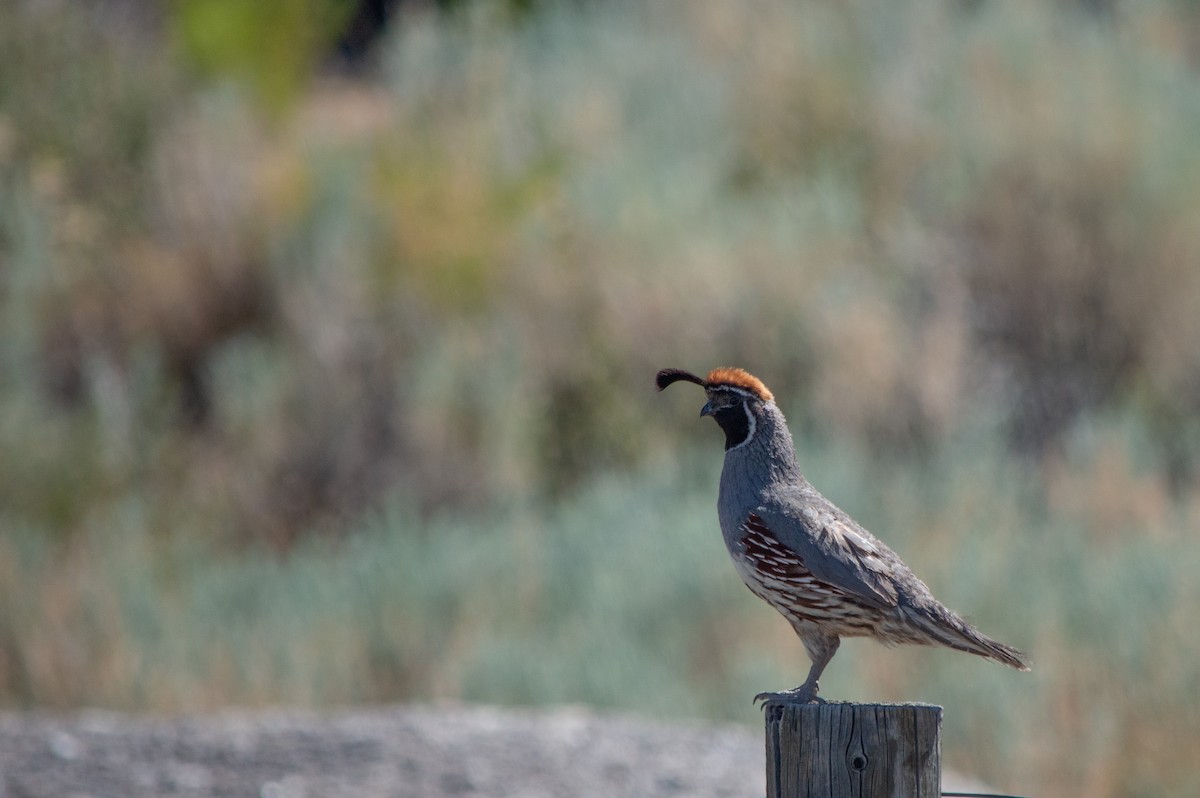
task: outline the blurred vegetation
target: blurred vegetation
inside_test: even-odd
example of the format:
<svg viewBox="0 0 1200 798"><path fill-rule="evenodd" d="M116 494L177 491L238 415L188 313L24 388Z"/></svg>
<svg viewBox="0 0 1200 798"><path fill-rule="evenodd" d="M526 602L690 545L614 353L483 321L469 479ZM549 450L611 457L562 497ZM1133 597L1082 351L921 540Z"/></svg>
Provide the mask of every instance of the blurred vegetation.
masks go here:
<svg viewBox="0 0 1200 798"><path fill-rule="evenodd" d="M326 66L347 7L318 1L247 6L218 0L73 5L0 0L0 702L189 709L225 704L454 698L515 702L583 701L655 712L752 719L745 697L799 678L806 664L787 627L735 583L712 517L720 436L695 422L696 398L652 394L655 369L739 364L759 374L781 398L815 482L899 550L943 598L1036 659L1028 678L957 656L850 645L829 675L831 696L935 700L947 704L947 758L1007 786L1045 795L1195 794L1200 772L1171 752L1198 747L1199 641L1183 615L1197 604L1200 398L1200 14L1192 3L859 2L445 3L445 13L404 3L366 76L347 77Z"/></svg>
<svg viewBox="0 0 1200 798"><path fill-rule="evenodd" d="M259 103L268 110L278 110L294 101L317 67L317 62L334 42L350 18L355 4L333 0L265 0L248 4L239 0L178 0L170 17L172 36L184 61L204 75L232 75L251 86Z"/></svg>

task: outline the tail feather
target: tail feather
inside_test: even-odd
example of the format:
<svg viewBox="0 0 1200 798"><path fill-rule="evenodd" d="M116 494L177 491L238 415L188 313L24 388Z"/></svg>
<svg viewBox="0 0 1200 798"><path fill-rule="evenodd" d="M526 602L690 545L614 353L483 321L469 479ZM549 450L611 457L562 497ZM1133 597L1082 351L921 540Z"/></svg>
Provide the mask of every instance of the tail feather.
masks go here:
<svg viewBox="0 0 1200 798"><path fill-rule="evenodd" d="M1015 648L991 639L972 626L960 617L946 609L938 607L942 611L928 614L915 609L908 617L919 630L927 635L930 643L939 643L951 648L984 657L1023 671L1030 671L1030 660L1026 654Z"/></svg>

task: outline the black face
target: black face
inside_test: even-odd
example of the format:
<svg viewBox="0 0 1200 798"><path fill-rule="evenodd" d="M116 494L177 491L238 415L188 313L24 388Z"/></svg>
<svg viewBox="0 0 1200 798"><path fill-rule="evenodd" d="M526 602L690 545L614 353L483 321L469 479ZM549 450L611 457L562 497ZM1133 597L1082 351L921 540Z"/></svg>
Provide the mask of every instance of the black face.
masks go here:
<svg viewBox="0 0 1200 798"><path fill-rule="evenodd" d="M760 382L744 372L734 369L714 370L713 374L724 374L740 381L749 383L749 387L728 385L721 382L711 383L687 371L672 368L660 370L656 376L656 387L660 391L677 381L687 381L705 388L709 400L701 411L701 416L712 416L726 434L726 452L746 442L755 432L754 410L750 407L750 402L769 401L771 397Z"/></svg>
<svg viewBox="0 0 1200 798"><path fill-rule="evenodd" d="M710 394L710 400L702 412L705 415L711 415L724 432L726 437L725 450L727 451L745 442L752 431L751 411L746 405L748 400L742 396L731 392L715 391Z"/></svg>

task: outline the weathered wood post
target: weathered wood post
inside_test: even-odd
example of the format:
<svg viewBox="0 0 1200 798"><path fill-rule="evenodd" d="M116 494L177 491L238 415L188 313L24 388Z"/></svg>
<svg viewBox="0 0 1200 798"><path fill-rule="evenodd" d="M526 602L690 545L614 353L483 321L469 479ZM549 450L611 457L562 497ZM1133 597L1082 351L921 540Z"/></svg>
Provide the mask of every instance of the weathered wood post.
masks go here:
<svg viewBox="0 0 1200 798"><path fill-rule="evenodd" d="M924 704L873 704L831 703L769 706L766 713L766 798L848 798L852 796L869 796L873 798L939 798L941 793L940 735L942 707Z"/></svg>

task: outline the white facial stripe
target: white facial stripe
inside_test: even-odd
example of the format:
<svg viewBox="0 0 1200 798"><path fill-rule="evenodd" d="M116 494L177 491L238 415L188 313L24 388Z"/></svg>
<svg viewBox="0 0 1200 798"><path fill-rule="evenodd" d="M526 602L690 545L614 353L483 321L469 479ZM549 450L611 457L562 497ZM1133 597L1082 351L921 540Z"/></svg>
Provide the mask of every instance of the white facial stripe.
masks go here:
<svg viewBox="0 0 1200 798"><path fill-rule="evenodd" d="M745 389L731 385L721 384L712 388L712 390L729 391L744 397L756 399L761 401L761 399L754 393Z"/></svg>
<svg viewBox="0 0 1200 798"><path fill-rule="evenodd" d="M747 416L748 424L748 431L745 440L728 450L732 451L742 447L749 443L754 437L756 430L756 420L747 403L743 403L742 407Z"/></svg>

